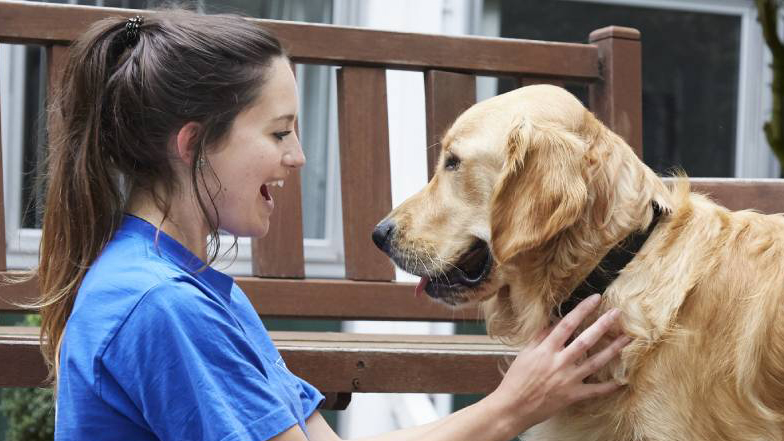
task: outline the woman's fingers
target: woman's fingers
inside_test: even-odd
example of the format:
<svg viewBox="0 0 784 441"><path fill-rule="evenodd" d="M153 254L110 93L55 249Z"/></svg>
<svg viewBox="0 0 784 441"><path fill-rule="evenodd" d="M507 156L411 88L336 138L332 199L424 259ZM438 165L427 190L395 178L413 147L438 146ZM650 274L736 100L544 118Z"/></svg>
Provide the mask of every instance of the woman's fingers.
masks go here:
<svg viewBox="0 0 784 441"><path fill-rule="evenodd" d="M623 335L616 338L611 344L589 358L579 365L576 372L576 375L579 380L582 380L598 371L601 367L605 365L620 353L624 347L632 341L631 337Z"/></svg>
<svg viewBox="0 0 784 441"><path fill-rule="evenodd" d="M620 384L613 382L605 382L607 383L587 384L582 384L574 389L574 394L572 397L573 402L581 401L587 399L596 398L610 393L620 388Z"/></svg>
<svg viewBox="0 0 784 441"><path fill-rule="evenodd" d="M545 340L545 343L558 350L563 347L566 342L573 334L577 328L590 313L599 305L601 297L599 294L595 294L582 301L570 312L562 319Z"/></svg>
<svg viewBox="0 0 784 441"><path fill-rule="evenodd" d="M555 325L551 325L543 329L536 335L532 341L533 346L534 345L538 345L542 343L552 332L555 327Z"/></svg>
<svg viewBox="0 0 784 441"><path fill-rule="evenodd" d="M604 314L589 327L573 340L561 353L564 362L569 364L574 363L584 355L589 349L593 347L606 332L610 330L620 313L617 309L612 309Z"/></svg>

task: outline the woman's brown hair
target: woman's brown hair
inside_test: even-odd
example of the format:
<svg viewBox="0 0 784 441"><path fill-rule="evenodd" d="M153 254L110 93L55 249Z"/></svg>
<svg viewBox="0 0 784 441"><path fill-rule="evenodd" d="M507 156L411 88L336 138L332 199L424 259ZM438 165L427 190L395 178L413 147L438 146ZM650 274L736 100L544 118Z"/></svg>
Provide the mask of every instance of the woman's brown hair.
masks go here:
<svg viewBox="0 0 784 441"><path fill-rule="evenodd" d="M219 15L207 16L179 8L146 13L135 41L126 41L126 18L109 18L97 22L71 46L69 57L50 109L50 145L39 265L37 269L41 296L37 304L42 316L41 345L43 354L49 366L49 380L56 382L59 365L59 346L80 284L87 270L113 235L122 218L126 195L137 189L149 192L166 216L169 209L169 198L177 189L167 147L170 139L187 122L196 121L201 128L194 150L194 158L201 159L205 149L221 140L238 114L257 98L267 68L275 57L286 56L279 41L259 26L238 16ZM218 248L218 216L210 194L208 207L196 184L208 167L198 167L195 159L191 167L191 183L197 190L197 198L211 231L209 263L215 260Z"/></svg>

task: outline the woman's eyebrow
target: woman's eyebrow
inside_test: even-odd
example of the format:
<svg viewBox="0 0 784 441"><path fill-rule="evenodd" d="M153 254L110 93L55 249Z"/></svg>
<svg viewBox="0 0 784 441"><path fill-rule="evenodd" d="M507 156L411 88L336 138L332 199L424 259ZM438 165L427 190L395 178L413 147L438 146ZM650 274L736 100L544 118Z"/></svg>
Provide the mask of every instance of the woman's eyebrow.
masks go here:
<svg viewBox="0 0 784 441"><path fill-rule="evenodd" d="M295 115L293 114L284 114L286 115L282 115L274 119L273 121L277 121L282 120L292 121L295 119Z"/></svg>

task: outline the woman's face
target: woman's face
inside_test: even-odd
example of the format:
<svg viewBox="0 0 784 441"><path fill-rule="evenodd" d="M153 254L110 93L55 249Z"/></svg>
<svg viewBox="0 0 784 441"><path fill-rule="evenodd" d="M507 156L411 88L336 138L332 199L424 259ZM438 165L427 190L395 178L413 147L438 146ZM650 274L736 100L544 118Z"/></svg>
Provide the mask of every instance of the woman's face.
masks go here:
<svg viewBox="0 0 784 441"><path fill-rule="evenodd" d="M298 108L297 86L287 58L278 56L271 64L266 73L266 80L256 101L247 109L238 115L225 139L213 149L209 150L206 155L208 165L204 169L204 176L207 183L207 189L213 197L219 216L219 227L232 234L240 236L263 237L268 233L269 219L275 204L270 195L269 187L287 178L291 172L305 164L305 158L294 129ZM210 168L214 171L217 180L213 179Z"/></svg>

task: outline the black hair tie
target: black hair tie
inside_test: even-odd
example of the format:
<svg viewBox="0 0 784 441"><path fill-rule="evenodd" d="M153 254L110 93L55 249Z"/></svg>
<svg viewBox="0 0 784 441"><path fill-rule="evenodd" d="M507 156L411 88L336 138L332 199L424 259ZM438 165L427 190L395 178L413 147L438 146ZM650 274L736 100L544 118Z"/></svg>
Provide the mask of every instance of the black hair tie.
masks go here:
<svg viewBox="0 0 784 441"><path fill-rule="evenodd" d="M126 46L128 47L132 47L138 42L140 29L143 22L143 17L137 15L136 17L129 18L125 26L125 33L124 37Z"/></svg>

